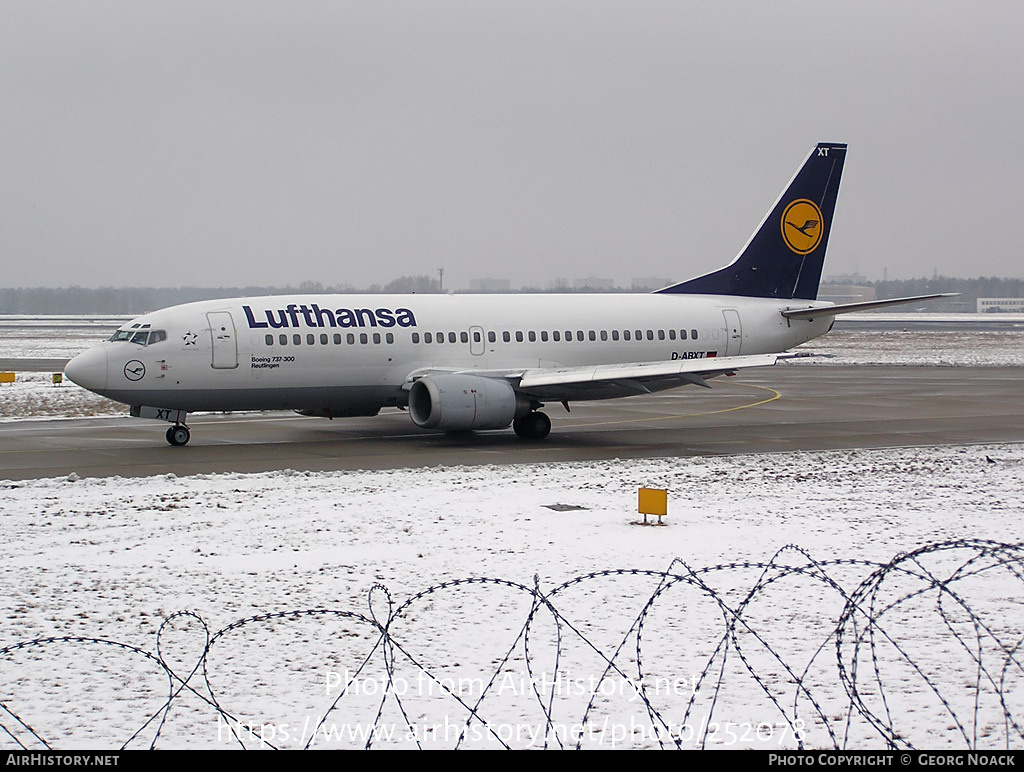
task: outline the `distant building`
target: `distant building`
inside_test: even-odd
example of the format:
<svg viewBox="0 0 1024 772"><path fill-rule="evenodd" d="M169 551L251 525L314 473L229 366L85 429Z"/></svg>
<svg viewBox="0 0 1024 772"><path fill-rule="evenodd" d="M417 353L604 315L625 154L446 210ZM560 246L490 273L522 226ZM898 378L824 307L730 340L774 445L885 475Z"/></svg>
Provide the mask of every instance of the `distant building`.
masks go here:
<svg viewBox="0 0 1024 772"><path fill-rule="evenodd" d="M817 299L838 304L862 302L868 302L876 300L876 291L874 287L845 284L823 284L820 285Z"/></svg>
<svg viewBox="0 0 1024 772"><path fill-rule="evenodd" d="M1024 313L1024 298L977 298L977 313Z"/></svg>
<svg viewBox="0 0 1024 772"><path fill-rule="evenodd" d="M631 289L638 292L647 291L652 291L666 287L673 283L671 279L660 277L641 277L631 279Z"/></svg>
<svg viewBox="0 0 1024 772"><path fill-rule="evenodd" d="M497 293L510 291L510 279L484 278L481 279L472 279L470 282L470 290L476 292L493 292Z"/></svg>
<svg viewBox="0 0 1024 772"><path fill-rule="evenodd" d="M855 272L850 273L833 275L825 277L826 283L832 284L851 285L858 286L866 284L867 280L866 276Z"/></svg>

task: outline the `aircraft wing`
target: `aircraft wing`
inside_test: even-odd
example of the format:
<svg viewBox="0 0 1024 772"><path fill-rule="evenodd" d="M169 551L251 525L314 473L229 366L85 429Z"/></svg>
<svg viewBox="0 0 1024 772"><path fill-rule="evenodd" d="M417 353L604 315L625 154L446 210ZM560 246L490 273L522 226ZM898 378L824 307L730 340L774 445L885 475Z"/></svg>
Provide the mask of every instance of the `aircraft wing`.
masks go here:
<svg viewBox="0 0 1024 772"><path fill-rule="evenodd" d="M528 368L515 371L494 372L466 371L462 372L487 377L500 377L509 381L518 392L540 400L562 400L599 399L651 393L690 384L711 388L704 380L721 375L730 375L743 368L775 365L779 359L795 356L784 354L755 355L678 360L556 368Z"/></svg>
<svg viewBox="0 0 1024 772"><path fill-rule="evenodd" d="M689 359L553 368L530 368L495 370L424 368L409 374L404 387L408 390L417 379L431 375L469 375L506 380L519 392L534 399L554 401L592 400L646 394L690 384L710 388L705 380L722 375L733 375L738 369L776 365L779 360L808 355L783 353Z"/></svg>

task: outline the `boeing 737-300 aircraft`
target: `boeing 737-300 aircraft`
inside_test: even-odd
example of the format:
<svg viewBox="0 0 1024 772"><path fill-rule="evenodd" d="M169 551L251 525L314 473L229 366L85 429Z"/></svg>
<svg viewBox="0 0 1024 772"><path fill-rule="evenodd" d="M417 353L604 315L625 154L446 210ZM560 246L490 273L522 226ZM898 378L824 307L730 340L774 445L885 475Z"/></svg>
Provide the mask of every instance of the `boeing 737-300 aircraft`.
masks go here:
<svg viewBox="0 0 1024 772"><path fill-rule="evenodd" d="M836 314L931 298L937 295L838 306L816 300L847 145L823 142L814 149L734 261L720 270L647 294L491 295L322 295L276 296L196 302L149 313L122 326L109 340L75 357L66 367L67 377L84 388L128 405L133 416L168 420L167 441L176 447L189 443L188 413L199 411L284 410L331 418L375 415L385 406L407 409L414 424L426 430L457 431L512 428L521 438L540 439L548 435L552 422L540 409L544 403L604 399L652 393L689 384L707 387L707 380L746 367L774 365L788 349L829 332Z"/></svg>

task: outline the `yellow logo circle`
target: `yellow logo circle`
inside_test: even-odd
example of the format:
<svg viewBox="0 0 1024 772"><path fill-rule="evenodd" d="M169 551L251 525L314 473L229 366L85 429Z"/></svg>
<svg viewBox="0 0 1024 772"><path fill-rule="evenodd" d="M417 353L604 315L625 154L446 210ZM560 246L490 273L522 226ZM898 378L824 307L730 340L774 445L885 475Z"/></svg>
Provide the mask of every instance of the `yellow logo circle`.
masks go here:
<svg viewBox="0 0 1024 772"><path fill-rule="evenodd" d="M813 251L819 245L823 231L823 216L819 207L812 201L805 199L800 199L792 202L786 207L781 219L781 227L783 239L787 246L794 252L800 255L806 255Z"/></svg>

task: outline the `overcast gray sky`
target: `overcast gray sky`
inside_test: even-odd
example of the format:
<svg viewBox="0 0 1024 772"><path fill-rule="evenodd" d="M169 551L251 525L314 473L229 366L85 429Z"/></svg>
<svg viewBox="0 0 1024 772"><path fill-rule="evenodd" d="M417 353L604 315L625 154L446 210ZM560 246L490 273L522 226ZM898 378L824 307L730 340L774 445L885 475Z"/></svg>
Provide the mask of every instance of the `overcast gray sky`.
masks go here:
<svg viewBox="0 0 1024 772"><path fill-rule="evenodd" d="M688 277L728 264L813 145L820 140L850 143L825 274L859 271L873 278L942 275L1024 277L1021 132L1024 125L1024 2L648 2L643 0L366 2L192 2L61 2L0 0L0 240L3 286L224 286L296 284L305 281L362 286L445 267L445 285L456 289L484 276L543 286L556 277Z"/></svg>

